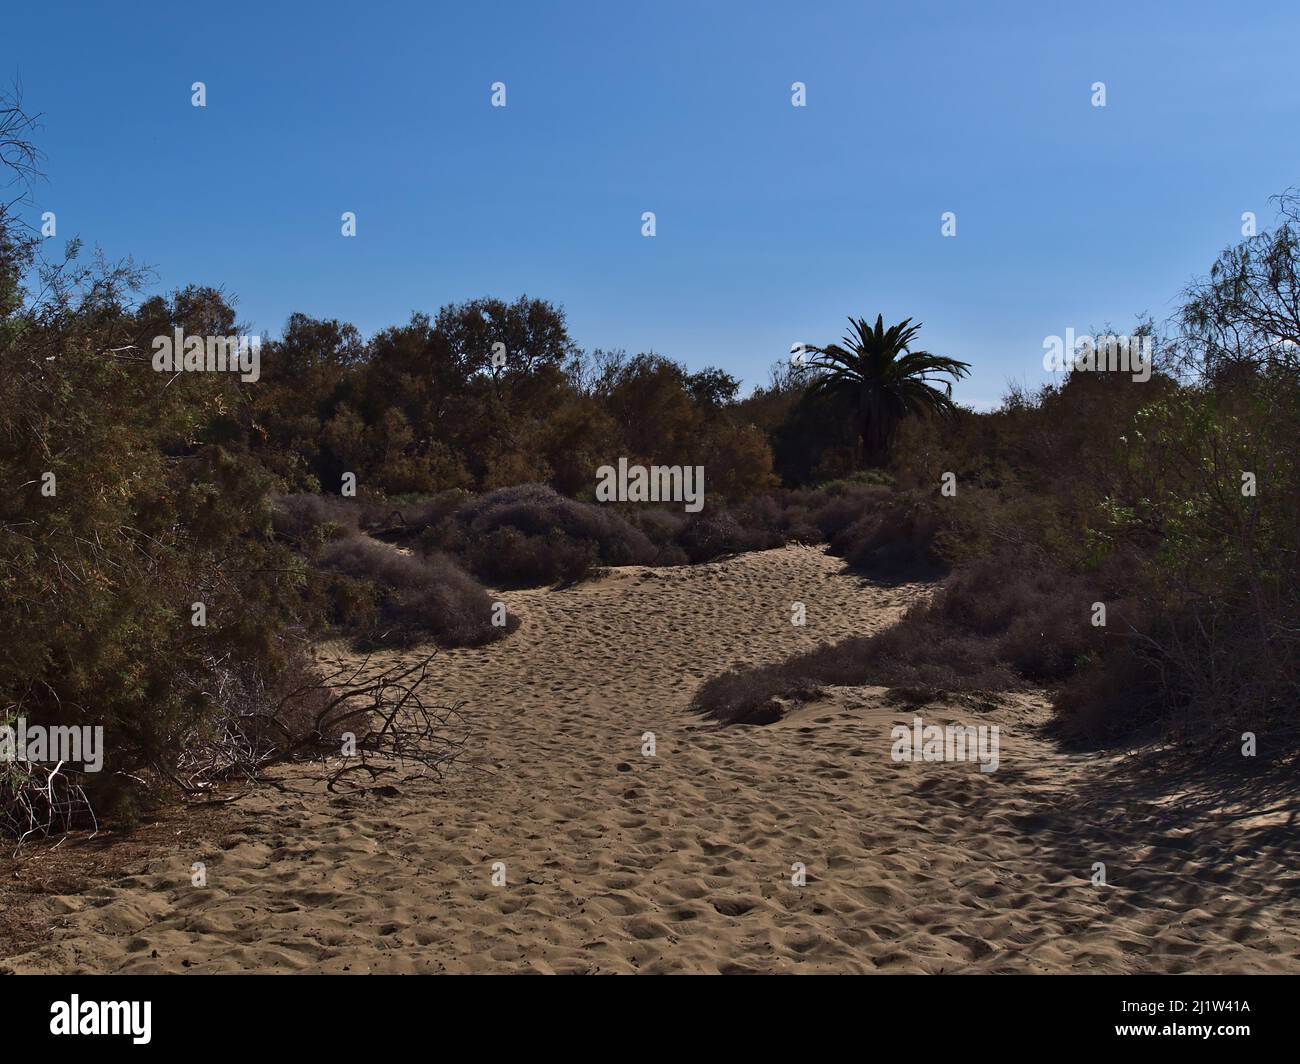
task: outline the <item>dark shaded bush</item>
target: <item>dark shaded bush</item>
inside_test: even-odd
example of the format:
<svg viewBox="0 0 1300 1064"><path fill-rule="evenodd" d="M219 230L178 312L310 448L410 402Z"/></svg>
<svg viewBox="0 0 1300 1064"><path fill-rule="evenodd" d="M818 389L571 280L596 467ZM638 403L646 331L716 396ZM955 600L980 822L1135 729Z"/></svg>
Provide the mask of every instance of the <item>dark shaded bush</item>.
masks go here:
<svg viewBox="0 0 1300 1064"><path fill-rule="evenodd" d="M535 586L558 583L571 584L590 576L599 564L599 545L591 540L574 538L560 531L552 531L542 535L528 536L512 526L499 528L467 544L463 555L474 572L493 583L503 586Z"/></svg>
<svg viewBox="0 0 1300 1064"><path fill-rule="evenodd" d="M683 548L674 543L671 543L659 548L653 564L657 566L682 566L692 564L690 559Z"/></svg>
<svg viewBox="0 0 1300 1064"><path fill-rule="evenodd" d="M545 485L527 484L497 490L469 501L450 512L421 540L426 549L439 549L458 556L480 580L503 586L571 582L584 576L598 565L652 564L660 553L647 536L615 510L563 497Z"/></svg>
<svg viewBox="0 0 1300 1064"><path fill-rule="evenodd" d="M608 508L567 498L542 484L524 484L497 490L470 501L456 511L455 519L470 534L481 534L505 527L512 527L526 535L535 536L557 531L577 540L586 540L596 543L601 561L607 564L636 564L644 561L652 552L649 540L615 511Z"/></svg>
<svg viewBox="0 0 1300 1064"><path fill-rule="evenodd" d="M356 583L335 584L331 589L335 611L333 620L363 645L409 645L432 639L445 646L474 646L500 639L518 625L518 619L508 615L505 627L493 626L493 601L483 588L445 555L432 554L416 557L361 534L339 537L325 546L320 557L320 567Z"/></svg>
<svg viewBox="0 0 1300 1064"><path fill-rule="evenodd" d="M892 494L871 498L861 495L852 496L854 504L860 501L868 504L868 513L831 536L830 552L843 557L849 565L873 575L931 577L942 573L949 565L936 539L951 521L951 506L944 510L944 502L932 494L908 493ZM844 508L836 508L835 519L842 519L846 512Z"/></svg>
<svg viewBox="0 0 1300 1064"><path fill-rule="evenodd" d="M1164 700L1161 670L1152 656L1140 652L1133 640L1122 640L1103 657L1090 659L1064 684L1054 697L1054 725L1059 734L1068 741L1102 746L1134 737L1142 733L1163 732Z"/></svg>
<svg viewBox="0 0 1300 1064"><path fill-rule="evenodd" d="M659 506L650 506L629 504L620 511L626 519L645 534L655 546L662 548L676 543L677 538L687 520L687 516L679 509L669 509Z"/></svg>
<svg viewBox="0 0 1300 1064"><path fill-rule="evenodd" d="M229 374L193 373L170 378L130 351L149 350L149 338L180 328L193 335L234 333L233 312L210 290L190 289L131 308L123 298L134 280L129 271L63 264L44 275L44 298L33 297L20 285L31 247L14 264L0 213L0 480L14 489L0 494L0 572L0 717L41 725L104 728L103 771L85 774L80 784L98 812L126 825L178 779L178 766L204 738L213 714L213 664L236 659L268 689L286 663L288 635L302 624L301 559L270 536L272 477L234 443L243 386ZM57 819L36 829L61 830L71 825Z"/></svg>
<svg viewBox="0 0 1300 1064"><path fill-rule="evenodd" d="M707 682L696 695L695 707L712 718L733 723L762 723L775 718L777 699L806 697L820 687L831 685L874 685L897 688L935 698L948 694L1005 690L1032 684L1055 684L1071 676L1079 665L1102 650L1106 630L1090 625L1090 603L1107 598L1108 586L1098 574L1091 583L1081 576L1063 582L1060 573L1033 566L1011 552L986 557L954 572L929 600L910 609L896 626L870 636L858 636L797 656L776 666L735 671Z"/></svg>
<svg viewBox="0 0 1300 1064"><path fill-rule="evenodd" d="M319 530L325 530L323 538L331 538L334 531L357 532L366 524L374 521L380 508L374 501L331 495L297 493L275 497L273 501L272 521L275 534L296 543L305 543Z"/></svg>
<svg viewBox="0 0 1300 1064"><path fill-rule="evenodd" d="M892 492L887 488L876 486L845 485L841 483L823 490L791 494L807 508L811 522L828 542L855 523L873 514L891 498Z"/></svg>
<svg viewBox="0 0 1300 1064"><path fill-rule="evenodd" d="M429 530L436 530L463 505L473 497L469 492L457 488L400 508L386 524L395 529L400 528L403 536L419 535Z"/></svg>
<svg viewBox="0 0 1300 1064"><path fill-rule="evenodd" d="M936 593L924 618L932 629L987 639L992 658L1027 682L1049 685L1069 678L1086 657L1100 653L1108 628L1092 625L1092 606L1096 601L1108 606L1108 625L1121 626L1126 617L1125 605L1118 597L1120 589L1111 567L1072 574L1021 556L1009 549L978 559L957 570Z"/></svg>
<svg viewBox="0 0 1300 1064"><path fill-rule="evenodd" d="M823 687L875 685L921 692L936 698L948 692L998 691L1018 687L1017 676L997 661L996 643L938 624L925 606L918 606L896 626L874 635L852 637L834 644L826 644L774 666L733 670L706 682L695 695L693 707L712 719L731 724L766 724L781 718L780 700L807 700Z"/></svg>
<svg viewBox="0 0 1300 1064"><path fill-rule="evenodd" d="M703 511L690 516L677 536L677 543L691 563L699 563L750 550L757 550L779 545L781 541L777 535L757 529L742 527L735 515L725 510L707 507Z"/></svg>

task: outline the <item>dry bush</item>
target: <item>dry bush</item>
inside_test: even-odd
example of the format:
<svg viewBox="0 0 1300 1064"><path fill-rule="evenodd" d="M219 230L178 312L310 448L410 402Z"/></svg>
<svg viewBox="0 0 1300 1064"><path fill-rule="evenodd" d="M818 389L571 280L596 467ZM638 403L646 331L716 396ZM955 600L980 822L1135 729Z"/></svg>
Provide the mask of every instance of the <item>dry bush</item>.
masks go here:
<svg viewBox="0 0 1300 1064"><path fill-rule="evenodd" d="M828 542L853 524L866 518L876 512L890 500L892 493L890 489L877 485L855 485L839 482L816 492L791 492L792 502L803 505L807 509L811 521Z"/></svg>
<svg viewBox="0 0 1300 1064"><path fill-rule="evenodd" d="M0 834L15 838L20 846L29 836L50 837L78 828L88 827L95 830L98 826L92 804L85 791L84 775L61 764L35 764L20 762L0 761Z"/></svg>
<svg viewBox="0 0 1300 1064"><path fill-rule="evenodd" d="M540 484L515 485L474 498L456 490L404 507L377 532L415 546L420 552L446 552L456 557L479 578L498 586L531 586L580 580L603 566L638 564L669 566L704 562L747 551L768 549L792 542L817 543L893 498L889 487L845 481L820 490L782 491L731 506L715 501L698 514L687 514L677 506L641 504L598 505L567 498Z"/></svg>
<svg viewBox="0 0 1300 1064"><path fill-rule="evenodd" d="M732 512L742 527L749 531L754 542L763 543L765 547L774 547L790 542L816 543L825 539L814 523L814 514L809 508L777 495L754 498L734 508Z"/></svg>
<svg viewBox="0 0 1300 1064"><path fill-rule="evenodd" d="M435 532L430 544L459 556L480 579L499 585L542 584L579 579L597 565L653 564L658 552L647 536L613 509L565 498L543 484L525 484L493 491L463 505Z"/></svg>
<svg viewBox="0 0 1300 1064"><path fill-rule="evenodd" d="M764 724L780 719L780 699L807 700L823 687L875 685L922 692L935 699L949 693L1009 690L1021 685L1015 674L998 660L995 640L975 636L938 624L925 605L914 607L897 626L871 636L856 636L803 653L777 665L733 670L706 682L695 695L693 707L710 718L732 724Z"/></svg>
<svg viewBox="0 0 1300 1064"><path fill-rule="evenodd" d="M692 564L705 562L726 556L751 550L758 550L780 545L781 538L761 530L743 527L734 514L724 509L707 507L702 511L689 517L677 537L677 544Z"/></svg>
<svg viewBox="0 0 1300 1064"><path fill-rule="evenodd" d="M936 499L933 493L903 493L876 497L867 513L832 536L830 549L833 554L844 557L849 565L873 575L925 577L938 575L946 569L948 560L940 549L936 539L951 523L951 508L945 509L943 500ZM843 517L843 508L837 508L836 517Z"/></svg>
<svg viewBox="0 0 1300 1064"><path fill-rule="evenodd" d="M376 505L372 502L333 495L300 493L280 496L273 500L272 520L274 530L277 535L298 543L306 543L319 528L335 532L356 532L375 517Z"/></svg>
<svg viewBox="0 0 1300 1064"><path fill-rule="evenodd" d="M669 509L661 506L629 505L624 506L621 512L626 519L646 535L656 547L662 548L674 543L686 522L686 515L679 509Z"/></svg>
<svg viewBox="0 0 1300 1064"><path fill-rule="evenodd" d="M895 626L870 636L857 636L795 656L779 665L733 671L706 683L696 695L695 707L712 718L733 723L765 723L778 715L777 698L806 697L819 687L831 685L875 685L925 693L936 698L946 694L1017 689L1027 683L1052 684L1069 678L1082 663L1101 651L1106 630L1090 625L1090 603L1105 599L1108 585L1099 573L1091 579L1035 568L1012 551L988 556L957 570L928 601L913 606Z"/></svg>
<svg viewBox="0 0 1300 1064"><path fill-rule="evenodd" d="M172 782L191 795L203 795L217 782L262 780L267 767L289 761L320 760L330 791L362 771L372 780L399 767L414 768L418 774L440 773L463 752L469 735L458 705L432 704L422 692L433 656L375 671L368 660L324 670L300 643L291 649L288 666L269 683L257 674L227 663L213 663L213 673L218 679L213 712L202 740L187 743L187 754Z"/></svg>
<svg viewBox="0 0 1300 1064"><path fill-rule="evenodd" d="M676 508L627 506L624 511L630 521L642 529L659 549L654 561L656 565L675 565L699 563L746 551L771 549L789 542L817 543L823 538L813 523L812 511L803 505L786 501L785 492L748 500L733 507L710 501L698 514L688 514Z"/></svg>
<svg viewBox="0 0 1300 1064"><path fill-rule="evenodd" d="M576 583L589 576L598 568L600 560L599 544L591 540L574 538L556 529L543 535L527 535L515 528L507 526L493 530L481 538L473 539L464 550L464 556L471 569L499 586L518 587Z"/></svg>
<svg viewBox="0 0 1300 1064"><path fill-rule="evenodd" d="M340 611L333 617L363 645L409 645L432 639L446 646L474 646L500 639L518 625L517 619L508 615L504 628L492 625L493 601L482 586L445 555L435 553L422 556L404 555L394 547L363 535L344 536L326 545L320 556L321 568L372 588L373 619L364 611ZM337 596L350 593L346 584Z"/></svg>
<svg viewBox="0 0 1300 1064"><path fill-rule="evenodd" d="M525 535L534 536L559 531L574 539L596 542L603 564L637 564L653 553L649 541L616 512L607 508L566 498L543 484L524 484L495 491L470 501L457 512L456 518L471 534L482 534L504 527L513 527Z"/></svg>
<svg viewBox="0 0 1300 1064"><path fill-rule="evenodd" d="M297 637L282 648L281 666L272 673L231 657L208 661L203 694L209 709L183 745L183 752L170 781L188 794L198 794L213 782L237 778L254 778L263 766L288 757L290 751L310 743L338 739L338 721L328 721L322 734L317 723L330 701L328 690L304 639Z"/></svg>
<svg viewBox="0 0 1300 1064"><path fill-rule="evenodd" d="M428 529L437 529L463 505L473 497L469 492L459 489L455 489L442 492L430 498L401 507L388 524L393 530L400 527L403 537L417 535Z"/></svg>

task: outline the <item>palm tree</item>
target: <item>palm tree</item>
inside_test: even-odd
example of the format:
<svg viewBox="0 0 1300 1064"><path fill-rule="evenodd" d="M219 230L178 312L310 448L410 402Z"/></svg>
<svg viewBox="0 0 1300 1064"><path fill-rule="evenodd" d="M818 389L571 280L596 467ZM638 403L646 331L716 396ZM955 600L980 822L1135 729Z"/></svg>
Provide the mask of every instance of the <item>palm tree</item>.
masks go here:
<svg viewBox="0 0 1300 1064"><path fill-rule="evenodd" d="M810 385L805 398L826 394L846 397L855 413L864 459L871 465L880 465L888 454L900 422L909 415L927 413L950 415L957 409L951 398L952 381L942 381L942 390L934 385L942 374L958 380L968 375L969 364L950 358L908 348L921 326L909 318L886 329L880 314L873 329L865 319L849 319L852 331L839 344L808 348L815 356L806 363L805 370L821 372Z"/></svg>

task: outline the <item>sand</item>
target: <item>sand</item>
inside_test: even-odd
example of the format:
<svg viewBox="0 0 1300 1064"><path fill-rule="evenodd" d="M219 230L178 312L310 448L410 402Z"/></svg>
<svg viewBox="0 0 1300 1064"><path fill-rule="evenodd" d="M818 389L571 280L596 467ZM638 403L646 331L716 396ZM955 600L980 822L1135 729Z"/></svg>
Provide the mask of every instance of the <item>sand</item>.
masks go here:
<svg viewBox="0 0 1300 1064"><path fill-rule="evenodd" d="M1262 794L1244 806L1124 783L1122 759L1061 752L1044 733L1046 698L1024 693L917 706L893 703L881 688L834 688L766 728L718 728L687 712L697 684L734 664L776 662L820 642L889 625L926 587L865 584L818 548L790 547L687 569L625 568L573 589L506 592L501 596L524 621L520 631L493 647L442 652L435 665L440 696L465 700L475 766L456 767L443 780L399 779L359 796L331 797L303 766L276 773L286 792L265 786L229 808L211 841L159 846L137 874L34 900L31 916L49 926L48 940L0 964L19 972L901 972L1292 972L1300 970L1300 876L1288 854L1287 811L1264 814ZM929 723L998 724L1001 729L1000 767L891 761L890 727L918 715ZM790 624L795 600L807 604L806 627ZM191 885L193 862L206 865L207 886ZM655 757L642 756L645 732L655 733ZM495 863L504 862L505 886L492 885ZM1096 862L1106 864L1106 885L1093 884Z"/></svg>

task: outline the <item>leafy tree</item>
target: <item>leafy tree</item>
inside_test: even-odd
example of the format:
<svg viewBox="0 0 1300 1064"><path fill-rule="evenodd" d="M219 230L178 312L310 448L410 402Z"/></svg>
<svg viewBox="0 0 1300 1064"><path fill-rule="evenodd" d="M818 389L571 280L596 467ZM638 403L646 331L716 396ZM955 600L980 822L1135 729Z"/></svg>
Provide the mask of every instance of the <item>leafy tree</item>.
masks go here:
<svg viewBox="0 0 1300 1064"><path fill-rule="evenodd" d="M533 372L544 364L559 365L574 356L574 346L568 334L563 310L546 301L521 296L511 304L496 298L483 298L442 307L435 321L435 329L446 341L456 361L467 374L476 373L505 377ZM503 365L493 366L494 344L502 344Z"/></svg>
<svg viewBox="0 0 1300 1064"><path fill-rule="evenodd" d="M1300 190L1292 189L1273 198L1279 212L1276 225L1225 250L1213 265L1208 278L1199 279L1186 289L1179 319L1182 330L1182 368L1210 378L1243 370L1300 370Z"/></svg>
<svg viewBox="0 0 1300 1064"><path fill-rule="evenodd" d="M686 377L686 387L696 405L707 415L711 415L734 402L741 382L733 376L717 368L711 367Z"/></svg>
<svg viewBox="0 0 1300 1064"><path fill-rule="evenodd" d="M648 464L684 464L694 451L698 440L699 417L687 386L687 375L681 365L665 357L651 353L612 361L605 367L597 387L597 395L620 428L620 452L631 460Z"/></svg>

